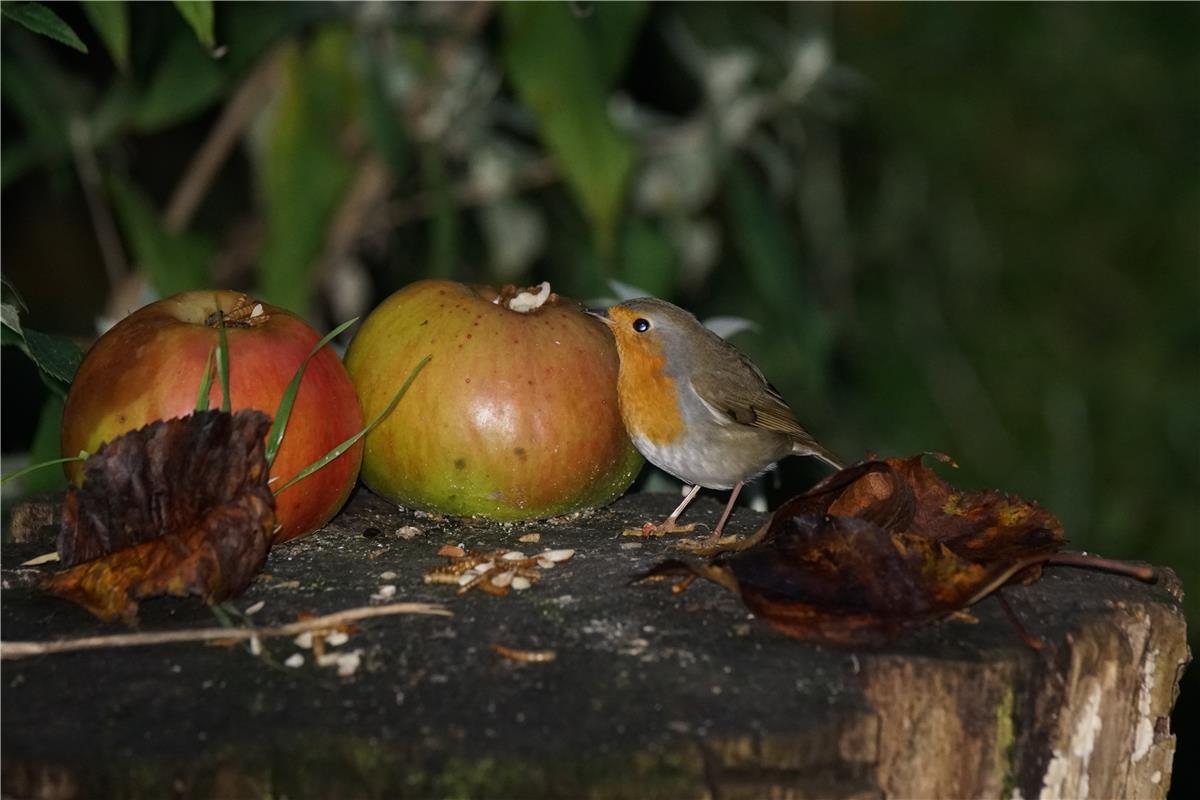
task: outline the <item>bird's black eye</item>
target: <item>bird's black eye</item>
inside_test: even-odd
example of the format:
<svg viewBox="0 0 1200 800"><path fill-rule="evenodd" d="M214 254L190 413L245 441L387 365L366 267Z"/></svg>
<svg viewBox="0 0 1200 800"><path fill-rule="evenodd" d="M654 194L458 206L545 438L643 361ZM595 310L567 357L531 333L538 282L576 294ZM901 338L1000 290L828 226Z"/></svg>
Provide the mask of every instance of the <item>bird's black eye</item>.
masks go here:
<svg viewBox="0 0 1200 800"><path fill-rule="evenodd" d="M639 318L634 321L632 326L635 331L640 333L646 331L651 327L649 321L643 318Z"/></svg>

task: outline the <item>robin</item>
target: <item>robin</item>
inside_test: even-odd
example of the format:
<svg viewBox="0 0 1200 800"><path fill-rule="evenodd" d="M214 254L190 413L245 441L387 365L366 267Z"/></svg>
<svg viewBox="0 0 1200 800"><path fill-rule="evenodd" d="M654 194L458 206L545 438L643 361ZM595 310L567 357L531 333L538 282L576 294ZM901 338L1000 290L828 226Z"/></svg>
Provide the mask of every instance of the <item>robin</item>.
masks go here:
<svg viewBox="0 0 1200 800"><path fill-rule="evenodd" d="M748 357L700 323L694 315L667 302L647 297L623 302L603 312L590 312L611 328L619 353L618 399L624 423L635 446L651 463L693 487L665 521L657 525L647 523L640 533L657 534L694 531L695 525L677 525L678 518L702 488L733 491L710 540L719 540L742 486L788 455L815 456L836 469L842 469L836 458L799 425L791 409Z"/></svg>

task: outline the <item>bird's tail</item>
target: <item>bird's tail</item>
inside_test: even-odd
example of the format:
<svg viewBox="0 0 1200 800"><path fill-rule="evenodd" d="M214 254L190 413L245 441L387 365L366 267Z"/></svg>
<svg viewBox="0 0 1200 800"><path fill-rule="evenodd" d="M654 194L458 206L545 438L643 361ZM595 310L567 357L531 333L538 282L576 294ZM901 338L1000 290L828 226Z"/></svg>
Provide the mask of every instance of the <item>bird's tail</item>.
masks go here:
<svg viewBox="0 0 1200 800"><path fill-rule="evenodd" d="M811 437L804 438L794 438L792 452L797 455L816 457L838 471L842 470L843 466L833 454Z"/></svg>

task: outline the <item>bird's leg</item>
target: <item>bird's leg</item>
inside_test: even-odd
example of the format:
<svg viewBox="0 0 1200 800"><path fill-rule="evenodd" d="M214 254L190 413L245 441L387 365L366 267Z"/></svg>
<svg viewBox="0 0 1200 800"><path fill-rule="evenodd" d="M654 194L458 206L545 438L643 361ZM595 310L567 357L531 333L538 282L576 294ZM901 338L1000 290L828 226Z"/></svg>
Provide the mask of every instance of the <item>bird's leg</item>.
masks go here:
<svg viewBox="0 0 1200 800"><path fill-rule="evenodd" d="M657 525L648 522L640 528L626 529L623 535L630 536L654 536L672 533L685 533L693 531L697 525L693 524L680 526L676 524L677 519L700 491L701 486L695 484L682 501L668 517L665 521Z"/></svg>
<svg viewBox="0 0 1200 800"><path fill-rule="evenodd" d="M743 549L744 544L740 542L731 543L722 539L723 530L730 517L740 491L744 485L744 482L738 482L733 488L726 506L717 525L710 536L702 540L686 539L679 542L677 546L700 556L709 557L731 550Z"/></svg>
<svg viewBox="0 0 1200 800"><path fill-rule="evenodd" d="M738 496L745 482L739 481L732 489L727 505L717 525L710 536L708 541L713 544L718 543L721 539L722 533L735 505Z"/></svg>

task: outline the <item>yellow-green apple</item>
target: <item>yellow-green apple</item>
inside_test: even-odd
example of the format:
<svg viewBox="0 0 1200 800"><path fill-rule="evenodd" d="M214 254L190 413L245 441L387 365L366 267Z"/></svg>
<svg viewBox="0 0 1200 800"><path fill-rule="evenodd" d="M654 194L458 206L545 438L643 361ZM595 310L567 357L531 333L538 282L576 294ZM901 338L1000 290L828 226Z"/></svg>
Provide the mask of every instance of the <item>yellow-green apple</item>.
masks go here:
<svg viewBox="0 0 1200 800"><path fill-rule="evenodd" d="M183 416L195 410L205 365L218 341L217 302L226 316L231 410L254 408L274 416L287 385L320 336L298 316L237 292L201 290L178 294L143 307L126 317L101 337L87 353L71 385L63 418L62 447L65 456L96 451L102 443L157 420ZM363 428L363 418L353 385L335 352L326 346L308 363L281 444L271 469L272 486L279 486ZM362 453L361 441L326 466L277 495L277 544L313 531L331 518L343 505L357 479ZM67 477L76 484L84 480L81 462L66 463ZM219 381L213 377L209 405L219 407L223 398Z"/></svg>
<svg viewBox="0 0 1200 800"><path fill-rule="evenodd" d="M450 514L504 520L544 518L611 502L628 487L643 462L622 427L616 392L618 360L611 334L576 303L552 294L547 283L523 292L433 280L414 283L393 294L369 315L352 341L345 362L368 419L384 409L415 365L426 355L433 356L393 412L367 436L361 478L373 491L401 505Z"/></svg>

